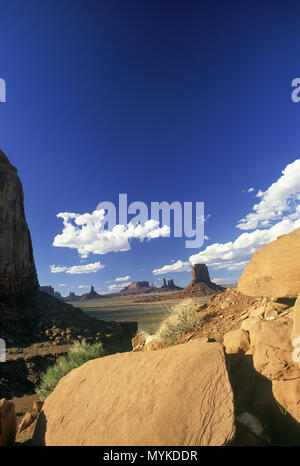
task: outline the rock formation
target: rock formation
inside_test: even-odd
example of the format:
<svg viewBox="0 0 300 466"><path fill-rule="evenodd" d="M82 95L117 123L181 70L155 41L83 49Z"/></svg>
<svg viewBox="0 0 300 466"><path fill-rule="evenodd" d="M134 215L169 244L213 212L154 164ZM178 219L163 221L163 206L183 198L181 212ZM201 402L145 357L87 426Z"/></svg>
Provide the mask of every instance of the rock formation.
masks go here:
<svg viewBox="0 0 300 466"><path fill-rule="evenodd" d="M192 271L192 275L191 284L198 283L204 283L208 284L208 285L212 283L210 279L208 270L206 265L204 264L197 264L193 266Z"/></svg>
<svg viewBox="0 0 300 466"><path fill-rule="evenodd" d="M162 284L161 289L170 290L179 290L182 288L177 286L176 286L173 279L168 280L164 278L163 281L163 286Z"/></svg>
<svg viewBox="0 0 300 466"><path fill-rule="evenodd" d="M30 232L25 219L23 189L15 167L11 165L8 159L2 151L0 151L0 261L0 301L19 306L23 306L32 301L38 290L38 280L33 256L33 252Z"/></svg>
<svg viewBox="0 0 300 466"><path fill-rule="evenodd" d="M51 296L61 300L63 299L61 294L59 292L55 291L53 287L51 286L40 286L39 290L45 292Z"/></svg>
<svg viewBox="0 0 300 466"><path fill-rule="evenodd" d="M77 295L73 292L70 291L68 296L63 298L64 301L67 302L81 302L96 299L101 299L106 297L104 296L99 294L95 291L94 286L91 286L91 288L89 292L82 295Z"/></svg>
<svg viewBox="0 0 300 466"><path fill-rule="evenodd" d="M290 233L285 235L280 236L277 240L263 247L256 252L244 271L238 283L238 289L244 294L249 296L266 297L297 297L300 292L300 227Z"/></svg>
<svg viewBox="0 0 300 466"><path fill-rule="evenodd" d="M132 283L123 289L122 291L134 291L146 288L149 288L149 281L137 281Z"/></svg>
<svg viewBox="0 0 300 466"><path fill-rule="evenodd" d="M83 295L79 298L79 301L86 301L96 299L101 299L105 297L99 294L95 291L94 286L91 286L90 292L87 293Z"/></svg>
<svg viewBox="0 0 300 466"><path fill-rule="evenodd" d="M58 445L135 446L209 446L225 445L231 442L235 434L233 396L227 373L223 348L219 343L208 343L192 342L187 344L155 351L135 352L114 355L91 361L74 370L62 379L53 392L46 400L36 426L34 444Z"/></svg>
<svg viewBox="0 0 300 466"><path fill-rule="evenodd" d="M175 295L172 296L177 298L197 297L206 296L215 294L221 292L225 290L225 288L216 284L210 280L209 273L206 264L195 264L192 269L192 277L190 285L189 285Z"/></svg>
<svg viewBox="0 0 300 466"><path fill-rule="evenodd" d="M46 293L40 291L34 260L30 234L25 217L23 199L23 189L15 167L11 165L4 153L0 151L0 338L4 338L7 349L15 346L22 347L38 342L54 342L58 337L57 343L62 342L64 338L70 344L72 340L71 335L83 338L83 333L104 343L106 336L110 334L110 341L123 340L121 346L127 350L131 343L131 339L136 332L137 322L117 324L112 322L109 329L107 323L89 317L80 310L59 300L53 298L54 288L47 287ZM3 386L10 386L13 370L7 377L3 377L3 371L1 366L0 391L2 392ZM56 335L49 336L55 328L60 329ZM95 297L95 292L92 288L90 293ZM9 364L5 362L4 369L8 368ZM23 372L27 372L25 368L23 363Z"/></svg>
<svg viewBox="0 0 300 466"><path fill-rule="evenodd" d="M78 295L77 295L73 292L70 291L68 296L63 298L64 301L67 302L73 302L80 301L78 300L82 297Z"/></svg>
<svg viewBox="0 0 300 466"><path fill-rule="evenodd" d="M239 322L240 330L231 331L224 336L224 344L230 360L231 372L231 379L236 396L236 413L246 408L260 417L264 424L268 424L272 442L278 444L299 444L300 438L300 339L299 297L295 298L300 291L300 228L288 234L281 237L257 251L245 269L238 284L239 291L252 298L253 302L245 308ZM218 308L223 310L222 303L218 303ZM247 378L247 383L242 382Z"/></svg>

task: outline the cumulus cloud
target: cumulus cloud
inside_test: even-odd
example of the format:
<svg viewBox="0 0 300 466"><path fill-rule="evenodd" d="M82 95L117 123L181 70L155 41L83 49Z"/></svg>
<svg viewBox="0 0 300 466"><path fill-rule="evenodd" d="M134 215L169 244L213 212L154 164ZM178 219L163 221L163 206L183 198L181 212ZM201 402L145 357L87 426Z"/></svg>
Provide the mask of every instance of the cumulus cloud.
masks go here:
<svg viewBox="0 0 300 466"><path fill-rule="evenodd" d="M217 284L223 285L228 284L232 284L237 282L239 278L240 277L228 277L226 278L212 278L212 282L216 283Z"/></svg>
<svg viewBox="0 0 300 466"><path fill-rule="evenodd" d="M118 290L122 289L130 285L132 283L130 282L125 282L127 283L117 284L113 284L108 287L111 291Z"/></svg>
<svg viewBox="0 0 300 466"><path fill-rule="evenodd" d="M192 255L189 259L192 264L201 263L205 263L208 265L217 269L225 269L232 271L242 269L247 263L257 249L276 239L279 236L290 232L296 228L300 227L300 219L293 221L287 218L286 218L267 229L258 229L250 233L246 232L241 234L236 240L224 243L215 243L209 246L204 250L196 254Z"/></svg>
<svg viewBox="0 0 300 466"><path fill-rule="evenodd" d="M51 273L59 273L64 272L68 274L83 274L94 273L101 269L105 268L104 267L100 262L94 262L96 263L91 263L89 264L76 266L68 267L64 266L64 267L52 265L51 264L50 269Z"/></svg>
<svg viewBox="0 0 300 466"><path fill-rule="evenodd" d="M255 188L251 187L246 191L249 193L254 191L254 189Z"/></svg>
<svg viewBox="0 0 300 466"><path fill-rule="evenodd" d="M300 159L298 159L287 165L282 172L282 176L265 191L260 190L257 194L257 196L260 200L260 202L254 205L251 213L247 215L238 222L237 227L242 230L252 230L260 227L264 228L271 225L275 221L282 219L283 215L287 216L294 213L295 209L299 204L300 196Z"/></svg>
<svg viewBox="0 0 300 466"><path fill-rule="evenodd" d="M261 247L275 240L279 236L290 232L295 229L300 227L300 160L298 159L286 166L278 180L272 184L266 191L259 190L256 196L261 201L253 206L252 211L238 222L237 227L242 230L254 230L249 232L245 232L241 234L233 241L225 243L216 243L208 246L202 251L189 257L192 264L203 262L212 267L218 269L226 269L230 271L239 270L244 268L256 250Z"/></svg>
<svg viewBox="0 0 300 466"><path fill-rule="evenodd" d="M91 213L79 214L67 212L59 213L57 217L63 219L63 229L62 233L57 235L53 242L53 246L58 247L64 247L76 249L82 258L86 258L90 253L102 255L109 252L126 251L130 249L130 240L137 239L141 241L148 239L148 240L160 237L165 237L170 236L170 227L167 226L159 227L159 222L152 219L146 221L144 225L130 223L127 225L116 225L110 230L104 229L106 222L105 212L102 208L101 210L96 210Z"/></svg>
<svg viewBox="0 0 300 466"><path fill-rule="evenodd" d="M79 289L90 288L90 285L79 285L78 287Z"/></svg>
<svg viewBox="0 0 300 466"><path fill-rule="evenodd" d="M225 269L229 271L235 271L243 269L247 264L256 250L269 243L275 240L278 236L289 233L295 229L300 227L300 158L286 166L278 180L272 184L266 191L259 190L256 196L260 201L253 208L251 212L240 220L236 226L241 230L251 230L242 232L235 240L224 243L215 243L208 246L203 250L190 256L188 262L177 261L179 272L183 263L188 270L188 264L204 263L215 269ZM172 265L168 265L154 271L156 274L161 273L173 272Z"/></svg>
<svg viewBox="0 0 300 466"><path fill-rule="evenodd" d="M61 273L66 271L67 269L67 267L65 266L59 266L51 265L50 268L51 273Z"/></svg>
<svg viewBox="0 0 300 466"><path fill-rule="evenodd" d="M120 285L115 284L111 285L107 288L113 291L114 290L119 290L120 289Z"/></svg>
<svg viewBox="0 0 300 466"><path fill-rule="evenodd" d="M115 282L121 282L128 281L130 279L130 275L128 275L124 277L119 277L115 279Z"/></svg>
<svg viewBox="0 0 300 466"><path fill-rule="evenodd" d="M182 260L178 260L178 261L170 265L166 265L160 268L156 269L154 269L152 273L155 275L168 274L166 273L177 272L183 272L190 271L191 269L191 264L189 261L183 262Z"/></svg>

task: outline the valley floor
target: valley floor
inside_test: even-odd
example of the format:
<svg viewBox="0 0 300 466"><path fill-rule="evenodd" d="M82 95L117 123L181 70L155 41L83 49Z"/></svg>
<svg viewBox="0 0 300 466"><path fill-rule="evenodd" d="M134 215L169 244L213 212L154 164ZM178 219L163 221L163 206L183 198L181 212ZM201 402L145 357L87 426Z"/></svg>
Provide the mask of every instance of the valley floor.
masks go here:
<svg viewBox="0 0 300 466"><path fill-rule="evenodd" d="M89 301L82 303L73 303L77 306L90 317L95 317L98 319L109 321L123 322L128 321L137 321L139 326L139 330L143 330L151 334L155 333L161 323L172 311L173 307L181 301L181 300L170 299L170 293L168 293L165 300L157 302L135 302L137 296L125 297L123 296L119 298L114 297L101 300ZM203 297L199 298L193 298L193 300L202 304L206 303L212 297ZM139 295L139 300L143 301L143 295Z"/></svg>

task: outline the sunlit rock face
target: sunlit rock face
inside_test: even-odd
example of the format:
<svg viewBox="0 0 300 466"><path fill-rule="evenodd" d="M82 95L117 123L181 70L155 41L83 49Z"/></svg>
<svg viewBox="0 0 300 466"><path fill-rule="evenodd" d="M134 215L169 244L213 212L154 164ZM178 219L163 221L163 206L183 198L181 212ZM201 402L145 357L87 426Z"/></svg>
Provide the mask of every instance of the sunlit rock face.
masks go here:
<svg viewBox="0 0 300 466"><path fill-rule="evenodd" d="M300 276L299 272L300 264L300 227L287 234L279 236L276 240L257 250L248 264L240 278L238 285L239 291L245 295L255 297L296 298L300 293Z"/></svg>

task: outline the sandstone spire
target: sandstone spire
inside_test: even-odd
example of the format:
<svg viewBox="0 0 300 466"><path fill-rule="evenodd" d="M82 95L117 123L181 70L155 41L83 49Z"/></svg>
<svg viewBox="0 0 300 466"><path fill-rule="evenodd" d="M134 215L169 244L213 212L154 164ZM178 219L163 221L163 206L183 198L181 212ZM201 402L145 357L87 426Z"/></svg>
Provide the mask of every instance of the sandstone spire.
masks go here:
<svg viewBox="0 0 300 466"><path fill-rule="evenodd" d="M195 264L192 269L192 278L191 283L203 283L210 284L211 282L209 275L208 269L206 265L207 264Z"/></svg>
<svg viewBox="0 0 300 466"><path fill-rule="evenodd" d="M172 297L182 298L207 296L215 294L223 291L226 289L223 287L218 285L210 280L208 269L206 264L195 264L192 269L192 273L191 282L188 286Z"/></svg>

